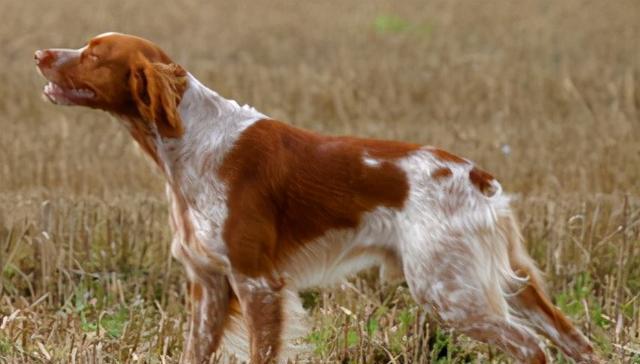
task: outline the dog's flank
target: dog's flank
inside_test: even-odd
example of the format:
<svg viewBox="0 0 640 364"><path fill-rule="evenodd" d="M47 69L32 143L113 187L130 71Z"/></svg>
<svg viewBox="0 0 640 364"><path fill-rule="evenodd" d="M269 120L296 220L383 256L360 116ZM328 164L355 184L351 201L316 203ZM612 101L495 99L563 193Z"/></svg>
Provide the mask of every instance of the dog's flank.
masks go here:
<svg viewBox="0 0 640 364"><path fill-rule="evenodd" d="M577 362L598 363L590 343L546 298L537 269L522 247L522 240L508 201L496 179L469 161L438 149L408 143L319 135L271 119L252 108L227 100L204 86L152 43L136 37L112 33L96 37L80 50L46 50L35 53L39 70L51 82L44 93L51 102L100 108L118 116L134 138L165 175L171 208L172 254L184 264L191 284L191 320L183 362L203 363L222 346L239 357L255 363L281 362L296 355L301 346L303 311L296 293L299 289L329 284L369 266L382 265L384 276L405 278L415 300L444 323L478 340L494 344L522 363L546 363L543 343L534 332L541 333Z"/></svg>

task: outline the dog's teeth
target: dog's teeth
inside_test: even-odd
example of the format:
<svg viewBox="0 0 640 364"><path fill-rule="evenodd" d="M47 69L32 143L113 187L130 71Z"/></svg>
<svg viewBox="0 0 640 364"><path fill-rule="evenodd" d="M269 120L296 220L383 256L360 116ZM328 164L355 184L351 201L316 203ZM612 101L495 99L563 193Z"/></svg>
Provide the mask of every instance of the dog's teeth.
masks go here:
<svg viewBox="0 0 640 364"><path fill-rule="evenodd" d="M73 89L70 91L74 96L79 97L92 97L94 96L94 92L88 89Z"/></svg>

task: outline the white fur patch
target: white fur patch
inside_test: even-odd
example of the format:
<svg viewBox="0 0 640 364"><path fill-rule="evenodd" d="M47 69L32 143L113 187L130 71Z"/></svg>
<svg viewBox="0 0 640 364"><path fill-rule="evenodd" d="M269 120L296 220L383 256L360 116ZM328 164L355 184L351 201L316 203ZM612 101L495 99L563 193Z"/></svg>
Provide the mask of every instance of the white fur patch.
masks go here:
<svg viewBox="0 0 640 364"><path fill-rule="evenodd" d="M376 167L380 165L381 163L380 161L370 156L365 152L363 156L363 163L368 166L371 167Z"/></svg>

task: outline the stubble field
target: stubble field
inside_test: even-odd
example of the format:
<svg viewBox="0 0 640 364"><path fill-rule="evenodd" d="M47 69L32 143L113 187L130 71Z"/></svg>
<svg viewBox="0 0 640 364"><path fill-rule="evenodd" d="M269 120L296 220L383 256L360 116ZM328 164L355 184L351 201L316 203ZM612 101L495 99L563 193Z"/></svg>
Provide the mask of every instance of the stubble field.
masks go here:
<svg viewBox="0 0 640 364"><path fill-rule="evenodd" d="M439 146L473 160L499 178L504 188L512 194L529 250L545 274L554 301L589 336L609 363L640 363L640 3L634 0L605 1L551 0L513 2L447 1L368 1L364 2L222 1L188 0L177 2L147 0L86 2L62 0L56 2L0 0L0 325L0 363L177 363L181 352L187 312L185 275L169 253L170 238L162 179L114 119L103 113L86 109L57 107L40 100L43 81L37 74L31 57L35 48L79 47L92 36L107 31L128 32L152 39L204 83L225 96L253 106L275 118L321 132L405 140ZM310 314L310 357L300 362L359 363L508 363L496 350L432 325L411 299L405 285L382 285L372 270L331 289L305 291L303 301ZM555 362L566 362L553 348Z"/></svg>

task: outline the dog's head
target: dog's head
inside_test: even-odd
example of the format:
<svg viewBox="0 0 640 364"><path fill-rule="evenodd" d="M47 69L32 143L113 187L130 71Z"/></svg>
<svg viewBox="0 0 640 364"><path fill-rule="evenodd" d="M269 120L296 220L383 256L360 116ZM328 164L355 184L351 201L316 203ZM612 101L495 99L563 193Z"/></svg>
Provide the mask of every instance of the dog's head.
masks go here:
<svg viewBox="0 0 640 364"><path fill-rule="evenodd" d="M184 132L177 108L186 86L186 71L180 66L176 64L154 43L138 37L115 33L108 33L93 38L81 49L45 49L34 52L38 71L50 82L44 88L44 96L53 103L60 105L77 105L100 109L118 114L136 118L156 127L159 133L166 137L178 137Z"/></svg>

